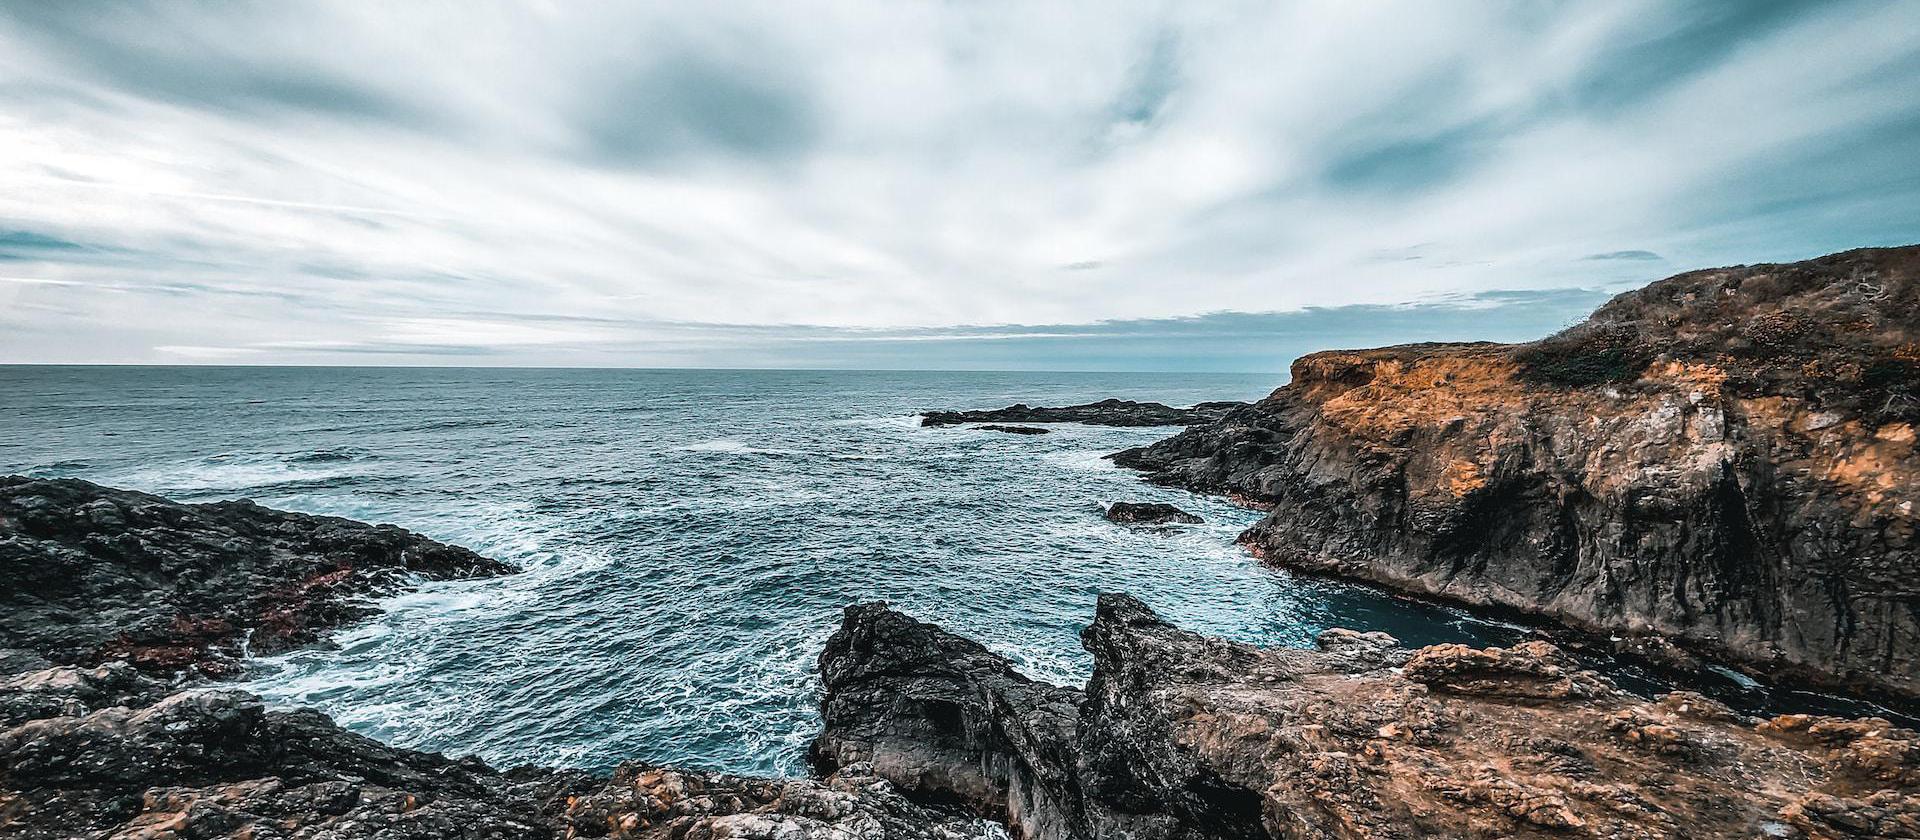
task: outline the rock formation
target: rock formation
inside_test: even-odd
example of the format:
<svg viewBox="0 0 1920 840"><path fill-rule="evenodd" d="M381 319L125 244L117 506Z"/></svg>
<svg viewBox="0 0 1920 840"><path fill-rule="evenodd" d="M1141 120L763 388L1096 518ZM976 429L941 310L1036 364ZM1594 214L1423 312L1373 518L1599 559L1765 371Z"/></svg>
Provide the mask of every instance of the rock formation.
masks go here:
<svg viewBox="0 0 1920 840"><path fill-rule="evenodd" d="M270 652L315 643L329 630L372 613L365 597L394 592L414 578L449 579L508 574L513 567L397 528L273 510L244 501L191 505L71 479L47 480L0 476L0 647L63 664L88 665L123 659L147 670L166 673L194 670L216 675L231 673L244 643L254 652Z"/></svg>
<svg viewBox="0 0 1920 840"><path fill-rule="evenodd" d="M1021 426L989 424L972 427L976 429L1019 435L1044 435L1050 433L1048 429L1030 426Z"/></svg>
<svg viewBox="0 0 1920 840"><path fill-rule="evenodd" d="M1675 692L1653 703L1624 693L1542 641L1486 651L1450 644L1407 652L1383 634L1330 629L1316 651L1254 648L1177 630L1129 596L1104 596L1082 639L1096 666L1085 692L1032 682L982 647L876 604L849 608L822 658L825 727L813 751L819 767L863 766L919 799L956 802L1009 822L1017 837L1041 840L1253 838L1815 838L1920 836L1920 736L1881 721L1787 716L1756 723L1698 695Z"/></svg>
<svg viewBox="0 0 1920 840"><path fill-rule="evenodd" d="M1106 509L1104 516L1110 521L1126 524L1198 524L1203 521L1200 517L1185 511L1173 505L1164 503L1149 503L1115 502Z"/></svg>
<svg viewBox="0 0 1920 840"><path fill-rule="evenodd" d="M1853 251L1805 262L1690 272L1614 298L1579 326L1529 345L1435 344L1310 354L1293 364L1293 381L1262 401L1162 442L1113 456L1164 484L1223 494L1271 512L1241 538L1257 554L1288 567L1367 580L1410 593L1524 611L1649 650L1706 654L1759 674L1920 697L1920 553L1915 540L1920 494L1920 247Z"/></svg>
<svg viewBox="0 0 1920 840"><path fill-rule="evenodd" d="M821 780L754 779L630 764L605 779L574 771L523 768L501 772L472 757L458 760L387 746L339 728L319 712L268 710L253 696L225 689L170 693L123 662L95 668L59 667L0 682L0 707L9 717L0 731L0 836L25 840L83 837L146 838L501 838L612 837L621 838L835 840L854 838L960 840L980 834L971 821L913 804L858 766Z"/></svg>
<svg viewBox="0 0 1920 840"><path fill-rule="evenodd" d="M0 477L0 681L0 836L30 840L83 837L140 838L501 838L605 837L715 840L719 838L959 840L981 835L976 821L912 803L857 764L822 779L758 779L629 764L607 777L533 767L501 772L481 762L393 748L344 730L314 710L269 710L251 694L207 687L205 677L235 674L240 640L250 635L255 649L276 649L320 640L326 630L372 612L364 597L395 590L413 579L503 574L511 567L395 528L270 510L243 502L191 505L77 481L40 481Z"/></svg>
<svg viewBox="0 0 1920 840"><path fill-rule="evenodd" d="M1246 404L1232 401L1202 402L1190 408L1176 408L1159 403L1112 399L1097 402L1063 407L1031 407L1025 404L1018 404L1001 409L964 411L929 411L922 415L921 425L930 427L975 423L1076 423L1122 427L1183 426L1211 422Z"/></svg>

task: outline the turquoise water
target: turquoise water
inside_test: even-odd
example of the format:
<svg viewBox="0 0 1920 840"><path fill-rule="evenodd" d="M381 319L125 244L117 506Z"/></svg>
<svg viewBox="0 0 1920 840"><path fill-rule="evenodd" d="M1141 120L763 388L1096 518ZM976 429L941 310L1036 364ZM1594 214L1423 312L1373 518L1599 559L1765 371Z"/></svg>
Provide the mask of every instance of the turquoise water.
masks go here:
<svg viewBox="0 0 1920 840"><path fill-rule="evenodd" d="M352 729L401 745L517 763L603 768L629 757L737 772L797 773L817 723L814 660L845 604L877 598L980 640L1038 678L1079 683L1090 666L1076 639L1100 591L1132 592L1183 627L1261 644L1303 646L1329 625L1386 630L1409 642L1511 642L1519 629L1333 582L1301 579L1262 567L1233 546L1233 537L1258 516L1216 500L1147 485L1100 457L1174 432L1061 425L1045 437L917 426L917 410L1079 402L1111 396L1177 403L1261 397L1278 375L213 368L0 368L0 470L82 478L193 501L246 497L271 506L401 525L524 567L509 579L427 585L386 604L387 614L338 635L339 647L263 659L262 676L245 686L278 704L318 706ZM1206 525L1159 530L1118 527L1100 518L1100 505L1118 500L1170 501L1205 517Z"/></svg>

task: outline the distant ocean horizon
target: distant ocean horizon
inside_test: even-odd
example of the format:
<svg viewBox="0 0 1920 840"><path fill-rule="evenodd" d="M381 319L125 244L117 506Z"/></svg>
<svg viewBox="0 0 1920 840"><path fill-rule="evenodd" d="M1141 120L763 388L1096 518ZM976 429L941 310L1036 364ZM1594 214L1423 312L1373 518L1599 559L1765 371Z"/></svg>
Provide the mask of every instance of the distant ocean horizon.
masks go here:
<svg viewBox="0 0 1920 840"><path fill-rule="evenodd" d="M1149 485L1102 457L1179 431L1059 425L1042 437L918 425L921 410L1077 403L1113 397L1187 405L1206 400L1261 398L1282 382L1273 374L660 369L205 366L0 366L0 472L78 478L192 502L246 497L272 507L396 524L513 563L526 571L506 579L430 584L384 603L387 613L339 633L336 647L268 657L245 687L275 704L316 706L352 729L401 746L481 756L495 763L607 767L627 758L743 773L802 774L806 744L818 729L816 658L846 604L877 600L975 637L1037 679L1078 684L1091 667L1076 638L1101 591L1132 593L1184 628L1252 643L1304 647L1329 626L1387 630L1409 644L1514 642L1526 629L1336 581L1292 576L1250 559L1233 541L1259 515L1221 500ZM1100 511L1114 501L1168 501L1203 516L1206 524L1158 529L1112 525Z"/></svg>

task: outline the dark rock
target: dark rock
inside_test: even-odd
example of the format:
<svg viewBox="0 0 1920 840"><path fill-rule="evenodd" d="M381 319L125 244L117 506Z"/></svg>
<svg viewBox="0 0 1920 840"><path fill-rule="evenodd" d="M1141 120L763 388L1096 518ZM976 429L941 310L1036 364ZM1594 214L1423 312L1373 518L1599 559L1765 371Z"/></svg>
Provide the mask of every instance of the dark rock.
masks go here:
<svg viewBox="0 0 1920 840"><path fill-rule="evenodd" d="M1180 631L1130 597L1102 596L1095 620L1082 635L1096 667L1084 693L1035 683L980 646L876 605L849 608L823 656L824 728L814 753L824 767L855 758L919 799L949 799L1010 820L1015 836L1043 840L1255 838L1632 838L1904 836L1919 802L1920 736L1878 720L1795 717L1758 725L1680 700L1655 704L1627 695L1542 643L1481 651L1454 646L1402 651L1384 633L1324 632L1319 651L1256 648Z"/></svg>
<svg viewBox="0 0 1920 840"><path fill-rule="evenodd" d="M366 597L395 592L416 579L449 579L510 574L512 567L395 527L271 510L245 501L182 505L148 494L111 489L74 479L45 480L0 476L0 648L22 649L56 663L84 665L123 660L156 674L195 671L217 677L235 672L242 643L259 653L319 642L330 629L373 613Z"/></svg>
<svg viewBox="0 0 1920 840"><path fill-rule="evenodd" d="M1230 401L1202 402L1190 408L1177 408L1154 402L1108 399L1099 402L1063 407L1033 407L1023 404L992 410L954 411L929 411L922 415L922 426L942 426L969 423L1069 423L1129 427L1192 425L1218 420L1248 404Z"/></svg>
<svg viewBox="0 0 1920 840"><path fill-rule="evenodd" d="M1693 271L1620 296L1566 333L1526 345L1438 344L1316 353L1294 363L1292 382L1251 407L1156 444L1111 456L1162 484L1229 496L1271 512L1240 538L1251 550L1277 565L1362 579L1422 596L1522 611L1617 641L1621 650L1681 668L1708 656L1758 674L1920 698L1920 612L1910 608L1912 580L1920 576L1920 449L1920 246L1852 251L1801 263Z"/></svg>
<svg viewBox="0 0 1920 840"><path fill-rule="evenodd" d="M1105 510L1105 518L1116 523L1135 524L1198 524L1204 521L1198 516L1184 511L1173 505L1164 503L1147 503L1115 502Z"/></svg>
<svg viewBox="0 0 1920 840"><path fill-rule="evenodd" d="M1048 429L1028 426L1017 426L988 424L972 427L976 429L1020 435L1042 435L1050 433Z"/></svg>
<svg viewBox="0 0 1920 840"><path fill-rule="evenodd" d="M982 832L971 817L913 803L858 763L823 779L771 780L628 765L606 780L575 771L524 768L501 773L480 761L397 749L341 729L319 712L268 710L257 698L240 691L187 690L150 674L227 664L226 648L249 628L256 642L299 643L368 610L349 600L402 585L411 578L504 574L505 565L392 528L268 510L243 502L192 506L74 481L0 481L0 621L8 668L39 669L0 677L0 836L25 840L64 838L332 838L336 840L599 837L705 840L716 838L970 840ZM51 658L102 664L45 667Z"/></svg>

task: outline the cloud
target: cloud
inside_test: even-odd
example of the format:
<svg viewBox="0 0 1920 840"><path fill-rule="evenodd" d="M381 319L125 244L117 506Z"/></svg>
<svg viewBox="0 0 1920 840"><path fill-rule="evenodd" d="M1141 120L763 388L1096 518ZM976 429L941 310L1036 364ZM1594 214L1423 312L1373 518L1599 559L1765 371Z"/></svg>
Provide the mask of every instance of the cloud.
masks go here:
<svg viewBox="0 0 1920 840"><path fill-rule="evenodd" d="M454 357L489 363L741 365L763 364L1152 366L1184 350L1155 337L1185 319L1222 335L1235 327L1221 312L1300 313L1471 299L1482 314L1529 304L1485 293L1628 286L1677 268L1796 259L1851 246L1905 244L1920 213L1920 174L1907 174L1920 129L1920 6L1902 2L1589 4L1446 7L1279 3L1231 8L1077 1L1016 8L986 4L645 4L479 0L464 4L153 2L0 6L0 232L0 360L177 361L177 348L236 348L246 362ZM1431 332L1396 316L1385 341ZM817 331L813 346L861 349L782 354ZM1220 364L1252 364L1221 349L1206 356ZM1160 324L1150 333L1084 326Z"/></svg>

